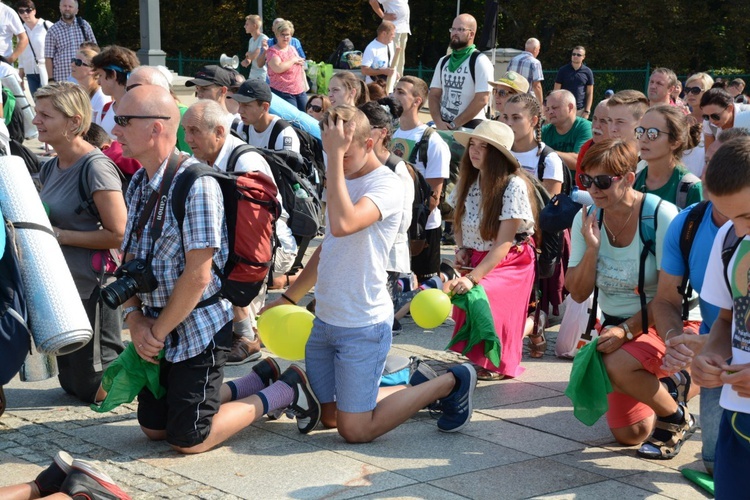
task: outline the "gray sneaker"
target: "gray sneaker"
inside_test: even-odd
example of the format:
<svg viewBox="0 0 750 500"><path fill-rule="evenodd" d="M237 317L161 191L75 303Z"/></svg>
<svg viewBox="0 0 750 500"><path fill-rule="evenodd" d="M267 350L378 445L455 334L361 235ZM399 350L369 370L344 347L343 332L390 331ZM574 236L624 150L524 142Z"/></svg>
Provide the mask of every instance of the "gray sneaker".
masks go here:
<svg viewBox="0 0 750 500"><path fill-rule="evenodd" d="M304 370L296 365L292 365L280 376L279 381L283 382L290 386L294 391L294 398L292 403L286 410L291 412L296 416L298 429L300 433L306 434L313 430L319 423L321 416L321 406L310 385Z"/></svg>

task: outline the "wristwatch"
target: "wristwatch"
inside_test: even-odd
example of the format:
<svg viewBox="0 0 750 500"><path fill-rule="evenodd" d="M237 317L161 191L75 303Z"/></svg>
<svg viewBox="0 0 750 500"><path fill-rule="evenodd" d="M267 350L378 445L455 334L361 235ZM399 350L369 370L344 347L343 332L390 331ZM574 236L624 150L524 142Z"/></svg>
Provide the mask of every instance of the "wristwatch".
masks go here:
<svg viewBox="0 0 750 500"><path fill-rule="evenodd" d="M123 310L122 317L122 321L126 323L127 316L131 313L137 311L141 311L142 313L142 310L140 306L129 306Z"/></svg>
<svg viewBox="0 0 750 500"><path fill-rule="evenodd" d="M450 130L454 130L456 127L455 123L452 120L447 126L448 129Z"/></svg>
<svg viewBox="0 0 750 500"><path fill-rule="evenodd" d="M626 323L623 323L619 325L625 332L627 341L631 341L635 338L633 334Z"/></svg>

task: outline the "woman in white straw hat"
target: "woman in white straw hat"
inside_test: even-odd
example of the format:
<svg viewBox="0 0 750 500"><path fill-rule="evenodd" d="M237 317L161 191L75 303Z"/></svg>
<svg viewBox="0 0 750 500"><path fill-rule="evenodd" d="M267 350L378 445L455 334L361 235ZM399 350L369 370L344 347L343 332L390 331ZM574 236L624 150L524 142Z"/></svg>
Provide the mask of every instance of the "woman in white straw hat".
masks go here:
<svg viewBox="0 0 750 500"><path fill-rule="evenodd" d="M513 95L528 93L529 87L529 83L525 77L513 71L508 71L497 81L488 82L493 89L493 105L494 113L491 118L498 121L504 121L503 118L505 102Z"/></svg>
<svg viewBox="0 0 750 500"><path fill-rule="evenodd" d="M481 284L487 293L497 335L502 347L502 357L499 367L495 367L485 355L482 344L474 346L466 355L478 368L478 378L482 380L499 380L505 377L518 377L524 370L520 365L523 346L523 334L529 298L533 284L535 263L533 237L535 230L535 215L538 211L535 198L529 196L533 188L520 165L510 151L514 140L513 132L506 124L494 121L483 121L473 132L456 132L453 137L467 148L461 161L457 186L448 197L448 201L455 209L456 267L470 270L467 274L448 283L446 288L458 294L467 293L474 285ZM467 320L463 311L454 309L455 335ZM450 348L461 353L467 342L461 341Z"/></svg>

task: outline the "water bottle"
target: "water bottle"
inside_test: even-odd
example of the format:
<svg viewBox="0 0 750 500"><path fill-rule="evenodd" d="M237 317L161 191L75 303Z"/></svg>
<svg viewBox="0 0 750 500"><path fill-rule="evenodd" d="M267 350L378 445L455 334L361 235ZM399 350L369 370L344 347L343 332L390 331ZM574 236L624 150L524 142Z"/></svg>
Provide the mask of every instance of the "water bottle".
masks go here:
<svg viewBox="0 0 750 500"><path fill-rule="evenodd" d="M570 196L571 200L579 204L589 206L593 206L594 202L591 196L587 191L581 190L576 186L574 186Z"/></svg>
<svg viewBox="0 0 750 500"><path fill-rule="evenodd" d="M308 197L308 195L304 189L303 190L298 182L293 185L293 189L296 197L299 198L303 199Z"/></svg>

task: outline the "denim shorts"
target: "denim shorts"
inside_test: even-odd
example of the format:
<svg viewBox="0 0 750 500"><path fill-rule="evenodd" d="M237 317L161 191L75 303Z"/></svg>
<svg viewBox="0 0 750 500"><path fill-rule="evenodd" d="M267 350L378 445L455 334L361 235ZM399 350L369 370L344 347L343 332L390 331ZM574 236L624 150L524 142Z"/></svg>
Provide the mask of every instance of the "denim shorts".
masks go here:
<svg viewBox="0 0 750 500"><path fill-rule="evenodd" d="M307 375L313 390L321 403L336 402L337 410L352 413L362 413L372 411L376 406L380 379L384 368L387 354L390 350L392 338L392 321L354 328L336 327L315 318L312 331L306 346L305 362Z"/></svg>

